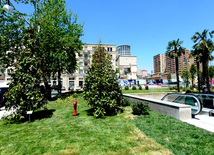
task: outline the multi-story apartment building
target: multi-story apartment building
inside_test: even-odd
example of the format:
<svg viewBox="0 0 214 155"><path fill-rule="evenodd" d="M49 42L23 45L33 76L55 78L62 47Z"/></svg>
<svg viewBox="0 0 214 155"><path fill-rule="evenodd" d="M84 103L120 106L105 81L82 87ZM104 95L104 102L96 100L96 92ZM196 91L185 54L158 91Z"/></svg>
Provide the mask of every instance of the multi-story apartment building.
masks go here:
<svg viewBox="0 0 214 155"><path fill-rule="evenodd" d="M87 74L89 68L92 63L92 56L94 53L94 51L96 51L98 44L87 43L83 45L83 50L81 50L79 54L76 54L76 58L78 59L77 63L78 65L78 69L72 74L64 74L62 77L62 85L65 86L66 89L70 88L74 88L75 89L78 87L83 87L84 85L84 81ZM110 55L112 59L111 63L116 69L116 46L112 44L101 44ZM52 79L51 84L53 85L58 82L53 80Z"/></svg>
<svg viewBox="0 0 214 155"><path fill-rule="evenodd" d="M160 54L156 55L153 57L154 61L154 72L157 73L159 72L164 73L176 73L176 68L175 59L168 56L168 54L164 53L165 54ZM179 64L179 72L180 76L184 71L188 71L190 70L190 66L195 62L191 59L195 59L193 58L189 58L190 52L188 49L186 49L184 54L181 54L181 55L178 60Z"/></svg>
<svg viewBox="0 0 214 155"><path fill-rule="evenodd" d="M160 54L156 55L153 57L154 61L154 72L156 73L161 72L162 73L166 72L166 57L165 52L164 54Z"/></svg>

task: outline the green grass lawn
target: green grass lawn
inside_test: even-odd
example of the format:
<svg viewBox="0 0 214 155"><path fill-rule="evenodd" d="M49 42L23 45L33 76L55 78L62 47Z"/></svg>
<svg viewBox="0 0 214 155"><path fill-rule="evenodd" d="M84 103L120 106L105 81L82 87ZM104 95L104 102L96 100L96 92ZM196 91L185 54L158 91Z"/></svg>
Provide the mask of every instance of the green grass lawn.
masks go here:
<svg viewBox="0 0 214 155"><path fill-rule="evenodd" d="M72 154L110 154L108 155L117 154L179 154L177 155L184 154L214 154L213 147L214 149L214 134L210 132L193 126L187 123L183 122L171 117L156 113L151 111L150 115L142 116L138 116L132 115L130 107L125 107L125 112L114 116L109 116L104 119L97 119L89 114L90 109L81 95L75 98L78 102L77 108L78 116L72 116L73 112L73 98L67 98L63 100L51 101L47 106L48 110L41 110L33 117L31 122L27 122L18 124L6 124L2 121L0 121L0 154Z"/></svg>
<svg viewBox="0 0 214 155"><path fill-rule="evenodd" d="M87 106L85 100L80 96L76 98L78 102L77 109L79 116L72 116L73 100L71 97L64 100L52 101L47 106L48 110L42 110L38 112L39 116L34 116L33 122L28 122L17 124L4 124L4 122L0 121L0 154L65 154L110 154L108 155L117 154L154 154L158 152L165 154L172 154L169 150L152 139L143 134L131 121L132 115L130 111L130 107L126 108L127 110L123 113L116 116L107 117L104 119L97 119L88 113L90 107Z"/></svg>
<svg viewBox="0 0 214 155"><path fill-rule="evenodd" d="M139 129L147 135L166 147L175 154L180 155L184 155L188 154L195 155L213 155L214 153L214 133L205 130L194 126L176 119L169 116L164 115L150 111L150 115L139 116L132 121Z"/></svg>

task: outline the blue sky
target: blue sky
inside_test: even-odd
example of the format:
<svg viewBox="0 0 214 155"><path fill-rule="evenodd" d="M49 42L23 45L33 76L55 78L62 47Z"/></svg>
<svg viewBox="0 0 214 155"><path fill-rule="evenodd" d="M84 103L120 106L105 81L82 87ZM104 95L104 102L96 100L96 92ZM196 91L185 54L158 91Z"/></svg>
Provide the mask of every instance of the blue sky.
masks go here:
<svg viewBox="0 0 214 155"><path fill-rule="evenodd" d="M84 22L84 37L81 39L86 43L98 43L101 38L102 43L108 43L118 45L123 44L127 44L131 45L131 53L133 56L137 56L138 69L145 69L149 71L153 70L153 56L161 53L165 53L168 42L179 38L184 41L183 46L184 47L191 50L194 42L190 38L196 31L201 32L205 29L214 30L214 0L66 0L66 5L67 9L72 9L74 13L78 15L79 22ZM20 4L14 6L22 12L29 12L33 9L30 7L24 7ZM15 3L11 0L11 2Z"/></svg>

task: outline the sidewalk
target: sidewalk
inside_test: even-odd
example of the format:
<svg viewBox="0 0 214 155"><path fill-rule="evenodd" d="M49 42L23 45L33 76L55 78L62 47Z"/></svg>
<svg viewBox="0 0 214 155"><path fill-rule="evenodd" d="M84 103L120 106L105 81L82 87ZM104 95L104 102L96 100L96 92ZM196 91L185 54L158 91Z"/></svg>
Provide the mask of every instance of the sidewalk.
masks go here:
<svg viewBox="0 0 214 155"><path fill-rule="evenodd" d="M185 120L184 122L186 122L195 126L209 131L214 132L214 117L212 116L208 117L210 116L202 115L196 115L195 118L193 118L189 120Z"/></svg>

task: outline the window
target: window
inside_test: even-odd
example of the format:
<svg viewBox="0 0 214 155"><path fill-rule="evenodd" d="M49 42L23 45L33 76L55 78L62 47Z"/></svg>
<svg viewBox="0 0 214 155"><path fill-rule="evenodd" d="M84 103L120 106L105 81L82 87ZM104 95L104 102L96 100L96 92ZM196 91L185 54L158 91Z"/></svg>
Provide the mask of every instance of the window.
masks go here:
<svg viewBox="0 0 214 155"><path fill-rule="evenodd" d="M84 54L84 58L87 59L88 59L88 54Z"/></svg>
<svg viewBox="0 0 214 155"><path fill-rule="evenodd" d="M79 80L83 80L83 78L79 78Z"/></svg>
<svg viewBox="0 0 214 155"><path fill-rule="evenodd" d="M79 62L79 66L83 66L83 62Z"/></svg>
<svg viewBox="0 0 214 155"><path fill-rule="evenodd" d="M88 51L88 49L86 45L84 49L86 51Z"/></svg>
<svg viewBox="0 0 214 155"><path fill-rule="evenodd" d="M69 85L70 87L74 87L74 81L69 81Z"/></svg>
<svg viewBox="0 0 214 155"><path fill-rule="evenodd" d="M79 70L79 73L82 74L83 72L83 70Z"/></svg>
<svg viewBox="0 0 214 155"><path fill-rule="evenodd" d="M88 62L84 62L84 66L87 67L88 67L89 63Z"/></svg>
<svg viewBox="0 0 214 155"><path fill-rule="evenodd" d="M69 80L75 80L75 78L69 78Z"/></svg>
<svg viewBox="0 0 214 155"><path fill-rule="evenodd" d="M95 51L96 51L97 47L92 47L92 50Z"/></svg>
<svg viewBox="0 0 214 155"><path fill-rule="evenodd" d="M107 51L112 51L112 49L113 48L109 47L108 46Z"/></svg>
<svg viewBox="0 0 214 155"><path fill-rule="evenodd" d="M84 73L87 74L88 70L84 70Z"/></svg>
<svg viewBox="0 0 214 155"><path fill-rule="evenodd" d="M79 58L83 58L83 54L79 54Z"/></svg>

